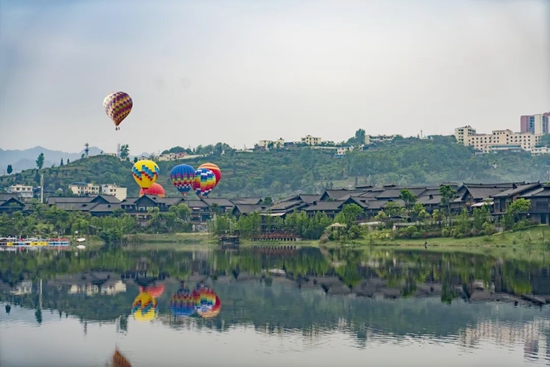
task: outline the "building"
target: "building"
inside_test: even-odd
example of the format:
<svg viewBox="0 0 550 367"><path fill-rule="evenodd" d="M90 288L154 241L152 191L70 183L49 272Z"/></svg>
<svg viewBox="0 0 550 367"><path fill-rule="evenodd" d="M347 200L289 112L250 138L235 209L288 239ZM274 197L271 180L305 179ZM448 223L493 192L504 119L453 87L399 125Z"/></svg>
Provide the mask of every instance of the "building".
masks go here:
<svg viewBox="0 0 550 367"><path fill-rule="evenodd" d="M301 138L301 142L306 144L312 146L320 145L322 141L323 140L319 137L314 137L310 135L306 135L308 136Z"/></svg>
<svg viewBox="0 0 550 367"><path fill-rule="evenodd" d="M508 129L502 130L495 130L488 134L478 134L469 126L465 127L455 129L455 136L458 142L463 144L466 146L471 146L475 149L485 153L489 152L506 150L509 151L519 151L521 150L530 151L538 145L543 134L534 134L526 132L514 132Z"/></svg>
<svg viewBox="0 0 550 367"><path fill-rule="evenodd" d="M100 189L99 185L94 185L90 183L78 182L70 184L68 188L76 195L81 196L88 196L99 195Z"/></svg>
<svg viewBox="0 0 550 367"><path fill-rule="evenodd" d="M115 184L103 184L101 190L102 194L107 195L115 196L118 200L123 201L127 196L127 188L121 187L119 187Z"/></svg>
<svg viewBox="0 0 550 367"><path fill-rule="evenodd" d="M365 144L368 145L379 143L387 142L391 142L392 140L398 136L399 135L365 135Z"/></svg>
<svg viewBox="0 0 550 367"><path fill-rule="evenodd" d="M158 160L159 161L171 161L183 159L188 155L186 152L179 152L177 153L167 153L159 155Z"/></svg>
<svg viewBox="0 0 550 367"><path fill-rule="evenodd" d="M455 130L454 135L458 143L465 145L468 145L464 143L468 141L469 136L477 134L475 129L474 129L469 125L467 125L467 126L455 128Z"/></svg>
<svg viewBox="0 0 550 367"><path fill-rule="evenodd" d="M550 113L543 113L545 114L540 114L521 116L520 119L520 130L522 133L543 134L549 134L549 123Z"/></svg>
<svg viewBox="0 0 550 367"><path fill-rule="evenodd" d="M283 148L285 147L285 143L284 139L280 138L277 140L260 140L258 144L258 147L267 150L275 148Z"/></svg>
<svg viewBox="0 0 550 367"><path fill-rule="evenodd" d="M18 185L13 185L8 187L7 190L8 193L12 193L17 195L19 197L24 199L28 199L33 197L33 188L32 186L28 186L17 184Z"/></svg>

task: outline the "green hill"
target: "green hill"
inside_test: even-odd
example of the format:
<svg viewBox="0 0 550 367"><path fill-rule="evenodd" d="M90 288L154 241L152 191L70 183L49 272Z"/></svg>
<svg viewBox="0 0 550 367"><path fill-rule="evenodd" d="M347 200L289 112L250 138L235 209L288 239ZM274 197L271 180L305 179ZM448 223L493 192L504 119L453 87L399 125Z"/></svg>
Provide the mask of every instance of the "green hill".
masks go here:
<svg viewBox="0 0 550 367"><path fill-rule="evenodd" d="M397 139L392 142L372 147L361 152L348 152L344 158L336 159L331 152L304 147L293 150L275 150L255 153L230 151L222 155L212 155L207 158L191 159L179 162L158 162L162 173L158 182L164 186L169 196L179 195L169 181L169 171L175 165L183 162L195 167L208 161L218 164L222 170L223 178L211 197L258 196L269 196L278 197L297 192L319 192L325 187L338 187L365 184L379 185L392 183L401 185L420 184L435 184L447 181L484 183L490 182L531 181L548 181L547 171L550 166L550 155L534 157L527 152L519 153L503 152L487 154L476 154L473 149L456 144L451 136L424 140L413 138ZM96 156L86 159L81 159L64 166L43 169L46 190L66 189L68 184L77 181L93 182L97 184L116 183L129 189L128 196L137 196L139 190L130 173L132 163L123 161L111 156ZM34 169L9 176L0 176L0 186L5 187L15 183L37 185L39 181L38 170Z"/></svg>

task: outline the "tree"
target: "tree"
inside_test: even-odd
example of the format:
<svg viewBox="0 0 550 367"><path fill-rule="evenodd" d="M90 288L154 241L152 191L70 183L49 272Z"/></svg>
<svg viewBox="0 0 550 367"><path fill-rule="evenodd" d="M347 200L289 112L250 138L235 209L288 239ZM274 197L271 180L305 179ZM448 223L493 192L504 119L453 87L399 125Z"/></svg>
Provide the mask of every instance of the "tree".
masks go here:
<svg viewBox="0 0 550 367"><path fill-rule="evenodd" d="M43 153L40 153L40 154L36 160L36 165L39 170L43 168L45 158Z"/></svg>
<svg viewBox="0 0 550 367"><path fill-rule="evenodd" d="M505 218L505 226L510 229L512 225L519 220L522 214L527 212L531 207L531 201L523 198L519 198L511 203L508 207L506 211Z"/></svg>
<svg viewBox="0 0 550 367"><path fill-rule="evenodd" d="M123 160L127 160L129 157L129 145L127 144L125 144L120 147L119 158Z"/></svg>
<svg viewBox="0 0 550 367"><path fill-rule="evenodd" d="M7 167L7 172L9 176L13 171L12 165L10 163Z"/></svg>
<svg viewBox="0 0 550 367"><path fill-rule="evenodd" d="M455 197L456 193L456 189L455 191L450 185L441 185L439 189L439 192L441 196L441 205L446 209L445 211L445 215L447 219L450 217L450 206L451 200Z"/></svg>
<svg viewBox="0 0 550 367"><path fill-rule="evenodd" d="M409 212L417 201L417 197L407 189L402 189L400 193L400 197L405 203L405 209Z"/></svg>
<svg viewBox="0 0 550 367"><path fill-rule="evenodd" d="M336 222L347 225L348 229L355 225L358 219L363 213L363 209L359 205L355 204L347 204L343 206L343 207L340 213L336 214L335 221Z"/></svg>
<svg viewBox="0 0 550 367"><path fill-rule="evenodd" d="M60 163L60 167L64 166L64 162L63 158L61 158Z"/></svg>
<svg viewBox="0 0 550 367"><path fill-rule="evenodd" d="M67 165L70 164L70 159L67 159L66 163Z"/></svg>
<svg viewBox="0 0 550 367"><path fill-rule="evenodd" d="M403 213L403 208L396 203L391 201L387 203L386 203L384 207L384 210L387 216L391 218L399 215Z"/></svg>
<svg viewBox="0 0 550 367"><path fill-rule="evenodd" d="M263 199L263 204L269 206L273 205L273 201L271 197L269 196L268 196Z"/></svg>
<svg viewBox="0 0 550 367"><path fill-rule="evenodd" d="M138 162L138 157L134 157L133 162L136 163Z"/></svg>

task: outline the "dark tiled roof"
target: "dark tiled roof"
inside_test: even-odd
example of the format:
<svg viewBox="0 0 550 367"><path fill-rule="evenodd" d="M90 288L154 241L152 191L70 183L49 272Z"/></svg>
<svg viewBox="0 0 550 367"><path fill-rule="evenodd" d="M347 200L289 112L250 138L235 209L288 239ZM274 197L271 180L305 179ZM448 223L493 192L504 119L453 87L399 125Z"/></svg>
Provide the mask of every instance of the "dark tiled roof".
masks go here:
<svg viewBox="0 0 550 367"><path fill-rule="evenodd" d="M320 199L322 195L314 194L302 194L298 196L303 202L307 204L311 204L319 200L321 200Z"/></svg>
<svg viewBox="0 0 550 367"><path fill-rule="evenodd" d="M114 204L122 202L117 198L115 196L109 195L99 195L94 198L95 201L97 198L101 198L104 199L107 203Z"/></svg>
<svg viewBox="0 0 550 367"><path fill-rule="evenodd" d="M250 198L235 198L230 200L231 202L235 204L254 205L259 205L262 200L263 199L258 197L256 198L252 197Z"/></svg>
<svg viewBox="0 0 550 367"><path fill-rule="evenodd" d="M121 204L124 205L134 205L139 198L135 197L128 197L122 201Z"/></svg>
<svg viewBox="0 0 550 367"><path fill-rule="evenodd" d="M186 205L191 208L207 208L208 206L206 203L200 200L186 200L182 202L184 203L182 204Z"/></svg>
<svg viewBox="0 0 550 367"><path fill-rule="evenodd" d="M67 211L85 211L83 212L89 211L98 205L102 205L101 204L93 203L73 203L68 202L64 203L56 203L54 204L57 209L61 209Z"/></svg>
<svg viewBox="0 0 550 367"><path fill-rule="evenodd" d="M298 206L304 203L300 200L293 200L295 201L291 201L279 202L275 204L268 208L268 210L284 210Z"/></svg>
<svg viewBox="0 0 550 367"><path fill-rule="evenodd" d="M227 199L221 198L210 198L212 199L204 198L206 199L201 199L209 206L213 205L211 204L216 204L221 207L233 207L234 205L232 202Z"/></svg>
<svg viewBox="0 0 550 367"><path fill-rule="evenodd" d="M345 202L343 201L321 201L309 206L304 209L306 211L331 211L338 210L343 206Z"/></svg>
<svg viewBox="0 0 550 367"><path fill-rule="evenodd" d="M538 183L529 183L531 184L520 185L515 188L512 188L501 192L493 196L493 197L498 198L507 197L520 194L524 194L542 187L542 184Z"/></svg>
<svg viewBox="0 0 550 367"><path fill-rule="evenodd" d="M426 191L426 187L419 188L413 187L415 188L408 188L404 187L402 188L394 188L386 190L381 193L377 196L377 198L384 199L388 199L399 198L401 194L401 191L405 189L411 192L413 195L418 196L422 194L422 193Z"/></svg>
<svg viewBox="0 0 550 367"><path fill-rule="evenodd" d="M164 198L158 198L162 200L158 201L161 202L169 206L181 204L183 199L182 197L166 197Z"/></svg>
<svg viewBox="0 0 550 367"><path fill-rule="evenodd" d="M46 201L48 203L47 204L68 203L90 203L96 198L94 197L48 197Z"/></svg>
<svg viewBox="0 0 550 367"><path fill-rule="evenodd" d="M2 201L6 201L10 199L17 199L18 197L18 195L14 193L0 193L0 200Z"/></svg>
<svg viewBox="0 0 550 367"><path fill-rule="evenodd" d="M249 214L254 212L258 212L264 209L265 207L264 205L248 204L238 204L234 207L242 214Z"/></svg>
<svg viewBox="0 0 550 367"><path fill-rule="evenodd" d="M419 203L425 205L433 205L440 204L441 202L442 196L438 195L431 195L433 196L428 195L426 196L420 196L417 201Z"/></svg>
<svg viewBox="0 0 550 367"><path fill-rule="evenodd" d="M112 212L117 209L121 209L121 204L97 204L97 205L93 207L90 211L91 213L106 212Z"/></svg>
<svg viewBox="0 0 550 367"><path fill-rule="evenodd" d="M545 186L542 188L537 189L539 190L534 190L533 192L529 192L526 194L519 196L522 198L526 198L528 199L540 197L550 197L550 188L549 186Z"/></svg>
<svg viewBox="0 0 550 367"><path fill-rule="evenodd" d="M325 194L331 198L337 200L341 198L349 195L354 196L359 196L365 193L365 191L363 190L357 190L337 189L332 189L328 190L325 190Z"/></svg>
<svg viewBox="0 0 550 367"><path fill-rule="evenodd" d="M498 187L473 188L468 187L467 190L473 198L474 199L484 199L489 198L497 194L506 190L506 188Z"/></svg>

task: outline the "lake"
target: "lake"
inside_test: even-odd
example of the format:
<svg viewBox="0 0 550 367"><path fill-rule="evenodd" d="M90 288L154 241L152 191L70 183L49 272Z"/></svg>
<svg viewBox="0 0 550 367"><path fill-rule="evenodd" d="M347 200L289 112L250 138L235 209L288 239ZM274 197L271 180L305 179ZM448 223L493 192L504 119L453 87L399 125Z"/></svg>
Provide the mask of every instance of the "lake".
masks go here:
<svg viewBox="0 0 550 367"><path fill-rule="evenodd" d="M535 366L550 365L550 306L549 258L544 255L513 257L444 252L299 248L244 248L239 250L169 251L134 251L115 249L79 252L0 253L0 363L1 367L46 366L106 366L117 349L132 366L329 366L342 365L411 366Z"/></svg>

